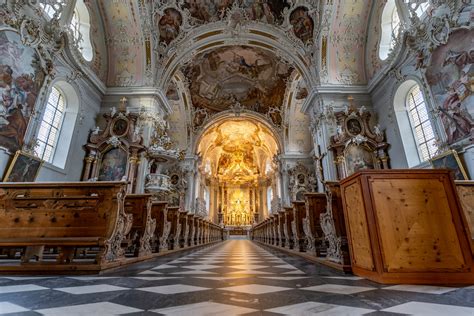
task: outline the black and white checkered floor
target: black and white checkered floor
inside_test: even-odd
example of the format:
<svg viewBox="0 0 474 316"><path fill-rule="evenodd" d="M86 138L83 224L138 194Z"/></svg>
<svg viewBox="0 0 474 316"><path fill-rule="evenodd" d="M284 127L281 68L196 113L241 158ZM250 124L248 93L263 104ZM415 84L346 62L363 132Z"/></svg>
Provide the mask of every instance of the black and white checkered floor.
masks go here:
<svg viewBox="0 0 474 316"><path fill-rule="evenodd" d="M275 251L263 248L247 240L230 240L207 248L178 255L165 257L139 264L101 276L67 277L0 277L0 314L17 315L47 315L54 316L99 315L103 316L112 315L242 315L398 315L402 314L423 315L448 315L453 316L474 315L474 287L456 288L432 286L410 286L406 285L384 286L357 277L340 275L330 269Z"/></svg>

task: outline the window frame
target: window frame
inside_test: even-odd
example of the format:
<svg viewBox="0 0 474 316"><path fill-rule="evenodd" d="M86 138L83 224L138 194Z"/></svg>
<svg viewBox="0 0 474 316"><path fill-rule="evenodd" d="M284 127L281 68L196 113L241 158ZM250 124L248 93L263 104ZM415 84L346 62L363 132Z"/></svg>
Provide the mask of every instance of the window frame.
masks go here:
<svg viewBox="0 0 474 316"><path fill-rule="evenodd" d="M405 110L410 124L412 136L416 146L420 163L423 163L428 161L434 157L436 153L436 148L429 150L433 147L429 144L436 141L436 135L432 120L431 120L427 103L424 93L418 83L416 83L409 87L405 97ZM422 148L424 145L426 149L426 154L424 153ZM421 138L419 133L417 133L418 127L421 132ZM426 137L429 133L433 137ZM415 90L417 90L417 95L415 95ZM409 103L412 102L413 106Z"/></svg>
<svg viewBox="0 0 474 316"><path fill-rule="evenodd" d="M40 147L40 143L44 143L44 147L41 153L37 152L38 157L48 163L53 164L54 162L56 151L62 130L63 126L64 119L67 111L67 102L65 94L60 88L55 85L53 85L46 101L46 105L44 108L42 118L40 122L37 134L38 146L34 149ZM46 141L40 140L40 134L44 124L47 125L48 133L47 131ZM53 115L50 123L44 119L50 105L53 109ZM51 99L54 93L58 94L56 105L51 104ZM51 133L54 128L56 131L54 138L54 140L51 144L50 141ZM53 124L57 116L59 111L61 115L56 127ZM51 151L48 159L44 159L48 147L51 147ZM61 100L62 102L62 111L58 110L58 106Z"/></svg>

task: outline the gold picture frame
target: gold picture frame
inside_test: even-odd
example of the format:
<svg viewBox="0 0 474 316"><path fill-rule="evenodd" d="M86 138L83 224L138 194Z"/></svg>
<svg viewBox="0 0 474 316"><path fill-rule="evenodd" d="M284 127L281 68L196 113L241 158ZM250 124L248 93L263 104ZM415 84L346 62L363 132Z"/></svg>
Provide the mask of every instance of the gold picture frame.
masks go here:
<svg viewBox="0 0 474 316"><path fill-rule="evenodd" d="M15 154L3 179L3 182L34 182L40 170L43 163L43 160L37 157L19 150Z"/></svg>
<svg viewBox="0 0 474 316"><path fill-rule="evenodd" d="M455 180L467 180L469 179L460 159L458 153L454 150L449 150L441 154L430 159L431 166L435 169L448 169L453 171Z"/></svg>

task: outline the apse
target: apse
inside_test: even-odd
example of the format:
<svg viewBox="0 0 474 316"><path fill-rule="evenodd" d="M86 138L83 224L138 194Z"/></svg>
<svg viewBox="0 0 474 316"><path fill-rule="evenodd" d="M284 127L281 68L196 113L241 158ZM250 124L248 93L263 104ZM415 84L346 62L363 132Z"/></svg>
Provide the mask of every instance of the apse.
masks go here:
<svg viewBox="0 0 474 316"><path fill-rule="evenodd" d="M216 222L232 227L243 227L252 225L257 218L268 214L270 208L267 198L267 191L276 191L276 184L275 167L273 159L279 150L279 143L274 134L266 124L255 119L230 117L207 128L200 140L197 150L201 160L200 173L200 196L208 206L210 218Z"/></svg>

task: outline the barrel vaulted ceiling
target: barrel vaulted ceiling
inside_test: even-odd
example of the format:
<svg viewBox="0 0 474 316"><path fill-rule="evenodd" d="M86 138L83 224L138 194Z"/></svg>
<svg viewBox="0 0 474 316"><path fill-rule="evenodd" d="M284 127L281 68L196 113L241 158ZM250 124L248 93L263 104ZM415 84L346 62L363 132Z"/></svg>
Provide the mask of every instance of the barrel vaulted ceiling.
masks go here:
<svg viewBox="0 0 474 316"><path fill-rule="evenodd" d="M219 113L237 107L251 110L272 124L283 136L283 142L290 152L308 152L311 148L311 141L308 130L308 118L301 113L305 99L322 86L348 85L363 86L367 84L365 48L369 16L373 4L373 0L266 0L98 0L104 24L108 49L108 72L106 85L110 87L147 87L161 90L170 106L170 133L181 148L189 147L193 134L205 126Z"/></svg>
<svg viewBox="0 0 474 316"><path fill-rule="evenodd" d="M369 0L346 0L342 1L324 0L269 1L243 0L234 1L226 0L122 0L118 1L98 0L106 30L106 38L109 49L109 69L107 79L107 86L157 86L162 89L166 89L176 71L180 71L182 65L188 63L213 49L237 44L269 51L301 72L309 86L342 84L365 85L367 81L365 66L365 47L368 21L373 1Z"/></svg>

